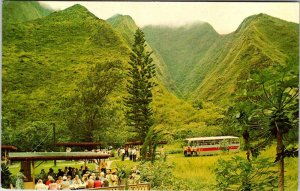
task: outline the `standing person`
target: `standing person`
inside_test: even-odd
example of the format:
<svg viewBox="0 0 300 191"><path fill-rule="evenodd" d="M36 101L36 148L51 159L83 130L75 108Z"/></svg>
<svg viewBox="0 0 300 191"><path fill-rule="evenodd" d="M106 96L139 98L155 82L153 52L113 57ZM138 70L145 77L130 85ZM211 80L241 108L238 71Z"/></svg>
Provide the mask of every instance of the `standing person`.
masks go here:
<svg viewBox="0 0 300 191"><path fill-rule="evenodd" d="M48 189L46 185L44 184L42 179L39 179L36 185L35 186L35 190L47 190Z"/></svg>
<svg viewBox="0 0 300 191"><path fill-rule="evenodd" d="M104 158L103 162L101 171L103 171L106 175L106 170L108 166L108 164L106 160Z"/></svg>
<svg viewBox="0 0 300 191"><path fill-rule="evenodd" d="M137 162L136 161L137 152L135 146L132 150L132 156L133 162Z"/></svg>
<svg viewBox="0 0 300 191"><path fill-rule="evenodd" d="M122 161L124 161L125 155L125 149L123 148L122 147L121 152Z"/></svg>
<svg viewBox="0 0 300 191"><path fill-rule="evenodd" d="M24 179L26 179L26 176L24 174L24 170L22 169L17 173L16 188L17 189L24 189Z"/></svg>
<svg viewBox="0 0 300 191"><path fill-rule="evenodd" d="M125 154L127 158L129 156L128 149L129 149L128 146L128 144L125 148Z"/></svg>
<svg viewBox="0 0 300 191"><path fill-rule="evenodd" d="M118 158L120 155L120 148L118 148L117 150Z"/></svg>
<svg viewBox="0 0 300 191"><path fill-rule="evenodd" d="M129 160L132 160L133 159L132 156L133 158L132 153L132 148L130 146L128 150L129 154Z"/></svg>

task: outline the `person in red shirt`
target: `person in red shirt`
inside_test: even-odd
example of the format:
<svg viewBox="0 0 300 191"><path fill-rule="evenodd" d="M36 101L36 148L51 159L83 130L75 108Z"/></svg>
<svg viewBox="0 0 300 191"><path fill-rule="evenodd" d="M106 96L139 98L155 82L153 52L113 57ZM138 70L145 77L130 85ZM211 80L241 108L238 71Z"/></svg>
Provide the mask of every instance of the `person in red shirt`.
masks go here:
<svg viewBox="0 0 300 191"><path fill-rule="evenodd" d="M94 182L94 188L98 188L102 186L101 181L100 181L98 176L97 176L95 181Z"/></svg>
<svg viewBox="0 0 300 191"><path fill-rule="evenodd" d="M45 185L49 186L49 185L51 182L51 180L54 180L52 176L50 176L49 174L48 179L45 184Z"/></svg>

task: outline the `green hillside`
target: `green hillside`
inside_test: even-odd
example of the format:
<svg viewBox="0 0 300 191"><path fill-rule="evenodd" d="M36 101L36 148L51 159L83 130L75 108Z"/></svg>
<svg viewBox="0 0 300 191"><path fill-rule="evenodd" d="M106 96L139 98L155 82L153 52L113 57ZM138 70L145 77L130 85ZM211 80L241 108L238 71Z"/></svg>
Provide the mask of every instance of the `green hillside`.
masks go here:
<svg viewBox="0 0 300 191"><path fill-rule="evenodd" d="M187 78L187 82L201 76L202 78L196 90L189 94L190 99L210 100L216 102L224 100L230 101L230 95L233 95L236 90L236 85L239 80L246 78L251 70L265 67L272 64L284 63L286 59L292 56L298 56L299 48L299 41L298 24L288 22L263 14L259 14L246 19L235 32L221 38L212 46L208 52L200 61Z"/></svg>
<svg viewBox="0 0 300 191"><path fill-rule="evenodd" d="M176 92L178 96L183 96L188 92L182 91L186 88L190 91L196 88L198 84L191 83L189 87L185 86L188 84L183 83L187 75L192 71L194 67L199 61L206 53L213 43L217 40L219 36L213 28L207 23L196 23L194 24L174 28L162 26L147 26L143 28L145 32L146 39L156 52L162 57L168 68L171 76L175 83L176 87Z"/></svg>
<svg viewBox="0 0 300 191"><path fill-rule="evenodd" d="M80 88L90 74L90 70L97 64L101 65L105 62L120 62L123 69L128 58L129 51L128 47L123 41L104 20L99 19L93 15L85 8L79 5L76 5L65 10L53 13L46 17L31 21L22 23L6 25L3 28L3 50L2 54L3 62L2 67L3 71L2 86L3 103L2 108L3 114L2 129L3 135L8 134L9 138L3 140L4 144L14 143L16 145L25 140L26 132L36 133L34 132L41 128L44 133L40 136L46 135L53 122L57 125L57 131L61 133L57 140L64 139L69 139L71 134L67 125L77 112L76 103L70 102L80 95L82 88ZM119 106L122 97L118 94L111 99L112 109ZM124 91L121 86L116 90ZM119 119L110 124L119 123ZM123 83L121 78L119 83Z"/></svg>
<svg viewBox="0 0 300 191"><path fill-rule="evenodd" d="M176 91L177 96L192 100L207 100L217 102L224 100L230 100L230 97L235 91L237 81L250 71L252 67L261 67L274 63L283 63L290 55L298 55L298 24L288 22L263 14L258 14L245 19L245 20L235 32L227 35L218 35L210 25L206 23L198 24L176 28L161 26L148 26L144 27L146 38L151 46L154 48L163 59L170 71L171 77L175 82L176 87L178 91Z"/></svg>
<svg viewBox="0 0 300 191"><path fill-rule="evenodd" d="M107 22L111 24L114 29L120 34L130 47L132 43L133 45L134 39L134 34L136 30L138 27L133 19L128 15L122 15L118 14L106 20L108 21ZM160 84L161 82L163 86L166 86L169 91L173 92L176 88L172 79L171 78L169 70L163 59L157 52L153 50L151 46L147 42L147 51L152 52L152 57L153 61L156 66L157 77Z"/></svg>
<svg viewBox="0 0 300 191"><path fill-rule="evenodd" d="M220 134L219 130L220 126L214 126L214 121L222 117L222 110L208 104L204 109L200 111L187 102L179 99L172 93L176 91L176 87L169 71L168 67L165 63L163 58L158 53L158 51L153 50L147 42L147 51L153 51L152 58L156 66L158 86L154 89L153 102L153 106L156 128L164 130L168 134L167 138L171 140L175 138L175 139L198 135L204 135L202 136ZM126 15L116 15L107 20L113 27L129 44L129 47L133 42L135 31L138 27L130 16ZM209 123L212 127L207 127Z"/></svg>
<svg viewBox="0 0 300 191"><path fill-rule="evenodd" d="M21 22L28 21L43 17L49 15L49 14L54 11L44 7L42 7L38 2L34 1L10 1L4 0L2 6L2 21L5 22Z"/></svg>
<svg viewBox="0 0 300 191"><path fill-rule="evenodd" d="M47 16L33 21L3 25L3 63L2 67L3 71L2 86L3 104L2 109L3 113L2 128L3 136L8 138L3 140L3 144L23 145L19 150L30 150L37 145L39 149L47 147L52 144L52 125L56 124L57 141L100 141L118 143L130 138L130 134L126 130L124 115L123 97L126 93L126 86L125 81L127 62L129 58L130 46L118 31L105 21L98 18L81 5L76 5L62 11L54 12ZM207 130L207 122L222 117L221 113L217 109L197 110L188 103L180 100L169 92L161 79L165 73L163 66L154 55L154 60L156 64L158 73L157 81L159 85L154 89L153 106L156 127L167 131L170 139L190 136L195 133L204 135L217 133L217 126ZM95 88L109 87L116 86L114 90L103 99L94 98ZM84 116L89 117L92 111L98 118L92 118L93 123L98 123L95 127L88 119L85 124ZM113 71L104 69L119 63L117 74ZM93 137L87 136L86 132L94 132ZM45 137L44 143L40 144L41 137ZM98 107L98 102L105 103ZM100 71L95 67L100 65Z"/></svg>

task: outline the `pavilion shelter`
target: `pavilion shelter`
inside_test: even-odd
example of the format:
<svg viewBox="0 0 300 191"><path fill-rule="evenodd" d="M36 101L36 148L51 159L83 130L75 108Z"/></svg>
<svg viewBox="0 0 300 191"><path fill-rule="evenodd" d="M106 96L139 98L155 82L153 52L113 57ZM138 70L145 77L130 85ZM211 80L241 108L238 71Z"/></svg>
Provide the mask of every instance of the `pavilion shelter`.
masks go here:
<svg viewBox="0 0 300 191"><path fill-rule="evenodd" d="M8 156L9 152L14 151L18 150L17 149L17 147L10 145L1 145L1 162L5 162L3 163L7 164L9 163Z"/></svg>
<svg viewBox="0 0 300 191"><path fill-rule="evenodd" d="M69 148L82 148L82 150L86 150L85 149L89 150L96 149L102 145L103 145L102 143L92 142L66 142L64 143L55 143L55 146L62 147L64 147L64 151L66 151L68 147Z"/></svg>
<svg viewBox="0 0 300 191"><path fill-rule="evenodd" d="M60 160L72 160L93 159L106 159L110 157L112 155L108 154L104 154L95 152L12 152L14 153L9 153L9 160L14 161L21 161L21 169L25 170L24 171L24 175L27 177L27 181L31 183L29 184L28 184L27 188L34 188L35 181L34 172L35 166L35 162L39 161Z"/></svg>

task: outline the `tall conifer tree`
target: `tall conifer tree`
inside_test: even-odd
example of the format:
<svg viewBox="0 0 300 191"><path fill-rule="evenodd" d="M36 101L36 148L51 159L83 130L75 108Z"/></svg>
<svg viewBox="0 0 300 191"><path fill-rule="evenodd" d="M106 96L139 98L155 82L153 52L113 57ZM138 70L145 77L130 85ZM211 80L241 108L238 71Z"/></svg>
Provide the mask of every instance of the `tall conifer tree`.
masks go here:
<svg viewBox="0 0 300 191"><path fill-rule="evenodd" d="M125 98L125 104L127 108L126 116L128 125L130 127L132 127L132 131L136 133L137 138L141 141L144 142L148 132L150 128L153 124L153 117L152 119L153 112L150 105L152 101L152 93L151 91L156 84L153 80L153 78L155 75L155 65L151 62L154 60L150 57L152 53L145 50L146 46L144 37L144 33L138 28L135 34L135 38L130 56L130 62L129 60L130 67L128 70L128 83L127 87L128 97Z"/></svg>

